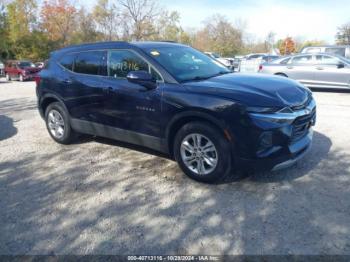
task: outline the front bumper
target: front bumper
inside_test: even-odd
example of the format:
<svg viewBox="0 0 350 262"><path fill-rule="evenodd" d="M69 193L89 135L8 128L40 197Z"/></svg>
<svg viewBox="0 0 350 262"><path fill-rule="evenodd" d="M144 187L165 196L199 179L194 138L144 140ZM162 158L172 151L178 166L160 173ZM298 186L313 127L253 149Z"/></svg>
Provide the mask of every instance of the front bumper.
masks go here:
<svg viewBox="0 0 350 262"><path fill-rule="evenodd" d="M314 126L316 121L316 105L313 99L306 108L296 111L292 114L281 114L279 113L274 115L262 114L256 117L256 114L251 117L249 125L244 132L246 138L237 140L244 142L236 145L236 163L239 165L238 168L260 171L265 170L278 170L290 167L303 158L311 148L313 136L313 131L312 126Z"/></svg>
<svg viewBox="0 0 350 262"><path fill-rule="evenodd" d="M288 146L282 150L278 154L274 154L263 158L248 159L244 158L237 158L237 164L239 169L247 170L262 171L276 171L287 168L292 166L305 157L310 150L312 146L313 131L314 130L310 129L307 135L303 138L295 143Z"/></svg>
<svg viewBox="0 0 350 262"><path fill-rule="evenodd" d="M276 164L272 169L272 171L277 171L283 169L285 169L294 165L295 164L305 156L310 150L312 145L313 132L312 128L309 132L309 134L302 140L298 142L302 147L296 152L289 157L291 158L283 162Z"/></svg>

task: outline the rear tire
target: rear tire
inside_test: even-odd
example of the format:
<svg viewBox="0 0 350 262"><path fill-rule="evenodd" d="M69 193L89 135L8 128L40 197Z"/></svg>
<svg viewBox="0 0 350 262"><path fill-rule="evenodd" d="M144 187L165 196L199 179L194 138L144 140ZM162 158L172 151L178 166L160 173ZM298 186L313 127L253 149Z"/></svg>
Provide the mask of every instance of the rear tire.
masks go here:
<svg viewBox="0 0 350 262"><path fill-rule="evenodd" d="M6 81L11 81L11 78L9 74L7 72L5 76L6 77Z"/></svg>
<svg viewBox="0 0 350 262"><path fill-rule="evenodd" d="M45 120L48 131L53 140L54 140L58 143L63 144L70 144L75 137L75 133L72 129L70 123L70 118L68 113L62 105L58 102L54 102L49 105L46 110L45 115Z"/></svg>
<svg viewBox="0 0 350 262"><path fill-rule="evenodd" d="M223 133L211 124L204 122L190 122L181 128L176 135L174 143L174 154L175 158L183 172L192 179L202 182L211 183L222 181L231 173L232 160L230 144L225 138Z"/></svg>
<svg viewBox="0 0 350 262"><path fill-rule="evenodd" d="M19 80L20 82L24 82L24 78L22 74L19 75Z"/></svg>

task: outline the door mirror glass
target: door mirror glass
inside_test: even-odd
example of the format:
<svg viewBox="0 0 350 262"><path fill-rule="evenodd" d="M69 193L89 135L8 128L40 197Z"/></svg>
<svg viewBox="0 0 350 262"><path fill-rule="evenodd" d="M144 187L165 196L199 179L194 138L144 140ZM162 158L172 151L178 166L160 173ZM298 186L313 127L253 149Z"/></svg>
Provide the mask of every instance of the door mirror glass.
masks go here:
<svg viewBox="0 0 350 262"><path fill-rule="evenodd" d="M146 71L132 71L128 73L126 77L129 82L139 84L147 88L148 89L152 89L156 88L156 79L154 79L150 73Z"/></svg>

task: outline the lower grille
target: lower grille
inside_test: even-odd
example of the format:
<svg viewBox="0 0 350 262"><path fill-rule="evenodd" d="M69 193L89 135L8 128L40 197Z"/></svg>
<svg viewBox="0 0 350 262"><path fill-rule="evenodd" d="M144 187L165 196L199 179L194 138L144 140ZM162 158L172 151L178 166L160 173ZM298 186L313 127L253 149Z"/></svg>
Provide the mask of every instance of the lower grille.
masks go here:
<svg viewBox="0 0 350 262"><path fill-rule="evenodd" d="M297 141L304 137L308 132L312 125L313 126L315 124L316 116L316 109L314 109L310 114L298 117L295 121L294 120L293 127L291 141L293 142Z"/></svg>

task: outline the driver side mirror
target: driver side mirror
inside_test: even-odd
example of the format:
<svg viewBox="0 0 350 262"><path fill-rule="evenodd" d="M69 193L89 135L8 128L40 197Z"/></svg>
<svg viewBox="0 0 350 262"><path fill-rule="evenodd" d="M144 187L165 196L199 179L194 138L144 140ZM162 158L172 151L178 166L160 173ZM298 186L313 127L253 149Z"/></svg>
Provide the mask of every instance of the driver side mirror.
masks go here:
<svg viewBox="0 0 350 262"><path fill-rule="evenodd" d="M337 65L337 68L340 69L345 67L345 64L341 62L340 61Z"/></svg>
<svg viewBox="0 0 350 262"><path fill-rule="evenodd" d="M132 71L128 73L126 77L128 81L132 83L139 84L150 90L153 89L155 89L157 85L156 86L156 81L149 72L145 71Z"/></svg>

